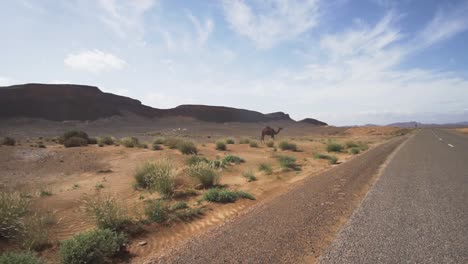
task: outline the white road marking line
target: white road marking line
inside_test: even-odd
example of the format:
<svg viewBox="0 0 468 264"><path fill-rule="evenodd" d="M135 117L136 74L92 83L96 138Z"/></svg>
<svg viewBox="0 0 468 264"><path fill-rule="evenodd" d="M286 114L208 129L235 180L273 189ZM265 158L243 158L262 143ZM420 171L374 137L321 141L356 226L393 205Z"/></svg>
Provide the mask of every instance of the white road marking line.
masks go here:
<svg viewBox="0 0 468 264"><path fill-rule="evenodd" d="M449 144L447 145L453 148L454 146L451 144Z"/></svg>

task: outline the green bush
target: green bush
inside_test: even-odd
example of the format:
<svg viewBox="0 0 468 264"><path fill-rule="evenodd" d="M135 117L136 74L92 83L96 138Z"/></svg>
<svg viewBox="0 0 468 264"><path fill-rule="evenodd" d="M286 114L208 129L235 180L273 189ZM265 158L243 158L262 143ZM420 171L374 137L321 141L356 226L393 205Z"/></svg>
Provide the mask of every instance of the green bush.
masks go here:
<svg viewBox="0 0 468 264"><path fill-rule="evenodd" d="M244 138L240 140L239 143L240 144L249 144L250 143L250 139L246 138Z"/></svg>
<svg viewBox="0 0 468 264"><path fill-rule="evenodd" d="M63 143L66 148L73 147L78 147L87 146L88 144L88 140L80 137L71 137L64 140L64 143Z"/></svg>
<svg viewBox="0 0 468 264"><path fill-rule="evenodd" d="M0 264L46 264L44 263L46 262L39 258L33 253L29 251L24 251L26 252L7 252L3 253L0 257Z"/></svg>
<svg viewBox="0 0 468 264"><path fill-rule="evenodd" d="M171 212L172 211L188 208L188 206L186 202L180 201L178 202L177 202L170 207Z"/></svg>
<svg viewBox="0 0 468 264"><path fill-rule="evenodd" d="M92 145L96 145L98 142L99 141L95 138L88 138L88 144Z"/></svg>
<svg viewBox="0 0 468 264"><path fill-rule="evenodd" d="M235 143L234 139L230 138L229 138L227 139L226 140L226 144L235 144Z"/></svg>
<svg viewBox="0 0 468 264"><path fill-rule="evenodd" d="M89 138L88 135L88 134L83 131L79 131L73 130L72 131L68 131L64 133L60 139L60 140L62 143L66 141L67 139L75 137L85 139L87 142Z"/></svg>
<svg viewBox="0 0 468 264"><path fill-rule="evenodd" d="M250 141L249 146L253 148L258 148L258 143L255 141Z"/></svg>
<svg viewBox="0 0 468 264"><path fill-rule="evenodd" d="M177 148L181 153L186 155L197 154L198 152L198 150L194 143L190 141L181 141L177 146Z"/></svg>
<svg viewBox="0 0 468 264"><path fill-rule="evenodd" d="M126 223L130 222L130 218L128 217L127 213L117 201L114 197L108 196L104 197L98 196L93 198L89 198L85 200L85 208L86 212L94 221L97 227L103 229L109 229L115 231L121 231Z"/></svg>
<svg viewBox="0 0 468 264"><path fill-rule="evenodd" d="M203 195L203 199L207 201L221 203L230 203L234 202L240 198L244 198L248 199L255 200L254 196L246 192L240 191L231 191L224 189L214 188L209 190Z"/></svg>
<svg viewBox="0 0 468 264"><path fill-rule="evenodd" d="M161 159L154 162L146 162L136 169L135 178L137 187L144 188L155 191L159 193L164 197L169 197L173 194L175 187L175 181L173 173L173 169L172 165L169 161L165 159Z"/></svg>
<svg viewBox="0 0 468 264"><path fill-rule="evenodd" d="M157 138L155 138L153 142L153 144L155 144L160 145L165 143L165 139L161 137Z"/></svg>
<svg viewBox="0 0 468 264"><path fill-rule="evenodd" d="M188 167L188 174L192 177L196 177L199 181L203 186L203 187L208 188L217 185L219 180L219 176L218 172L214 170L210 164L202 163L198 163L196 164Z"/></svg>
<svg viewBox="0 0 468 264"><path fill-rule="evenodd" d="M5 137L0 140L0 145L14 146L16 144L16 140L14 138L10 137Z"/></svg>
<svg viewBox="0 0 468 264"><path fill-rule="evenodd" d="M358 147L358 144L356 142L352 141L347 141L345 144L347 148L353 148Z"/></svg>
<svg viewBox="0 0 468 264"><path fill-rule="evenodd" d="M134 137L125 137L121 139L120 142L122 145L128 148L132 148L140 146L140 144L138 138Z"/></svg>
<svg viewBox="0 0 468 264"><path fill-rule="evenodd" d="M335 142L330 142L327 144L327 148L326 148L328 152L341 152L343 149L343 145L340 144Z"/></svg>
<svg viewBox="0 0 468 264"><path fill-rule="evenodd" d="M217 141L219 142L216 142L216 150L218 150L225 151L227 148L225 142L221 141Z"/></svg>
<svg viewBox="0 0 468 264"><path fill-rule="evenodd" d="M268 175L272 174L272 168L270 164L262 163L258 165L260 166L258 167L259 171L263 171Z"/></svg>
<svg viewBox="0 0 468 264"><path fill-rule="evenodd" d="M282 150L286 150L297 151L297 145L293 143L290 143L286 141L283 141L279 143L279 148Z"/></svg>
<svg viewBox="0 0 468 264"><path fill-rule="evenodd" d="M180 210L175 212L175 217L180 220L186 222L194 219L198 217L203 214L203 209L201 208L186 208L182 210Z"/></svg>
<svg viewBox="0 0 468 264"><path fill-rule="evenodd" d="M100 138L99 136L98 143L100 145L114 145L115 143L115 138L114 138L111 136L101 136Z"/></svg>
<svg viewBox="0 0 468 264"><path fill-rule="evenodd" d="M179 138L175 137L169 137L164 140L164 145L171 149L177 149L180 143L184 141L183 140Z"/></svg>
<svg viewBox="0 0 468 264"><path fill-rule="evenodd" d="M355 155L360 153L360 149L357 147L353 147L350 149L350 153L354 155Z"/></svg>
<svg viewBox="0 0 468 264"><path fill-rule="evenodd" d="M248 181L249 182L254 181L258 180L257 179L253 172L251 171L246 171L244 172L243 173L243 177L245 177Z"/></svg>
<svg viewBox="0 0 468 264"><path fill-rule="evenodd" d="M329 160L329 163L332 164L336 164L338 160L338 158L337 157L323 154L316 153L314 156L315 159L324 159Z"/></svg>
<svg viewBox="0 0 468 264"><path fill-rule="evenodd" d="M186 160L187 165L191 166L199 163L209 163L209 160L204 157L202 157L197 155L193 155L189 157Z"/></svg>
<svg viewBox="0 0 468 264"><path fill-rule="evenodd" d="M233 155L228 155L224 157L223 160L226 163L232 163L239 164L245 162L245 160L237 156Z"/></svg>
<svg viewBox="0 0 468 264"><path fill-rule="evenodd" d="M149 200L146 205L145 208L145 213L149 220L153 221L154 222L162 223L168 220L169 216L169 209L168 207L163 201L159 200Z"/></svg>
<svg viewBox="0 0 468 264"><path fill-rule="evenodd" d="M29 200L25 197L17 193L13 193L2 191L0 194L0 239L2 238L11 239L17 237L23 229L22 217L26 214L29 204Z"/></svg>
<svg viewBox="0 0 468 264"><path fill-rule="evenodd" d="M280 167L284 169L300 170L300 168L298 164L296 164L296 158L288 156L284 156L280 155L282 156L277 156L277 158L280 163Z"/></svg>
<svg viewBox="0 0 468 264"><path fill-rule="evenodd" d="M270 141L266 142L267 147L272 148L274 147L274 141Z"/></svg>
<svg viewBox="0 0 468 264"><path fill-rule="evenodd" d="M21 233L21 239L23 248L30 250L40 250L45 248L50 245L49 234L46 224L47 218L44 216L36 214L27 217L23 222L23 229Z"/></svg>
<svg viewBox="0 0 468 264"><path fill-rule="evenodd" d="M99 229L79 234L61 243L59 254L61 258L61 263L72 264L81 264L85 263L90 264L111 263L113 256L122 251L127 240L125 235L117 233L111 230L105 229Z"/></svg>

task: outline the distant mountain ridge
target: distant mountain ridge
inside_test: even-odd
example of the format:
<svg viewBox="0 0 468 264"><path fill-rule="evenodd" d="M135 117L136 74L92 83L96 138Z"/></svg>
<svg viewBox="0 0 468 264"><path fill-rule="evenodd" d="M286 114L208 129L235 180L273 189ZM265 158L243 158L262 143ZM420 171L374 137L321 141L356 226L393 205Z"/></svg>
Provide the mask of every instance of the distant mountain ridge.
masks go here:
<svg viewBox="0 0 468 264"><path fill-rule="evenodd" d="M38 84L32 83L28 84L0 87L0 118L11 118L18 117L39 118L56 121L73 120L95 120L108 117L121 115L125 112L131 112L137 115L150 118L157 118L177 116L189 117L204 121L221 123L228 122L243 122L293 121L288 114L281 112L266 114L254 111L221 106L193 105L182 105L169 109L159 109L144 105L139 101L128 97L102 92L99 88L94 86L67 84ZM314 125L326 125L326 123L313 119L317 122L304 122Z"/></svg>
<svg viewBox="0 0 468 264"><path fill-rule="evenodd" d="M390 126L402 128L421 128L440 127L468 127L468 122L457 122L453 123L433 124L428 124L413 121L409 122L402 122L389 124L386 126Z"/></svg>

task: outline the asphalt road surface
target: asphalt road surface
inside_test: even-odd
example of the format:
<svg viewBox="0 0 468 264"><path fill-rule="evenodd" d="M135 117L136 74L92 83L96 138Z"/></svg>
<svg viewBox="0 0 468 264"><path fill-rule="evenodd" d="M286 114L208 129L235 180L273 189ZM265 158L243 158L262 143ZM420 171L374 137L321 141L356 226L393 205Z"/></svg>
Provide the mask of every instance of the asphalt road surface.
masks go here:
<svg viewBox="0 0 468 264"><path fill-rule="evenodd" d="M424 129L406 142L393 158L355 213L320 259L320 263L468 263L468 136L440 129Z"/></svg>
<svg viewBox="0 0 468 264"><path fill-rule="evenodd" d="M285 263L314 262L325 247L330 244L333 237L339 229L353 213L360 203L376 177L377 173L389 156L408 137L399 137L366 152L345 163L336 166L328 171L300 182L288 191L272 199L250 209L250 211L217 228L197 237L167 253L154 259L150 259L147 263Z"/></svg>

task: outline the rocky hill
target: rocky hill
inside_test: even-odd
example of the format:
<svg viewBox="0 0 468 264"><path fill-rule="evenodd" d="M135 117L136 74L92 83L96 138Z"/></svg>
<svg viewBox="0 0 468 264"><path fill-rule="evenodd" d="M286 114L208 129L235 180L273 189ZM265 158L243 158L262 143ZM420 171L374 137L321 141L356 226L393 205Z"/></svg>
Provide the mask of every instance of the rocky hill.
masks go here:
<svg viewBox="0 0 468 264"><path fill-rule="evenodd" d="M311 118L306 118L298 122L314 125L319 126L327 126L328 124L319 120L318 120Z"/></svg>

